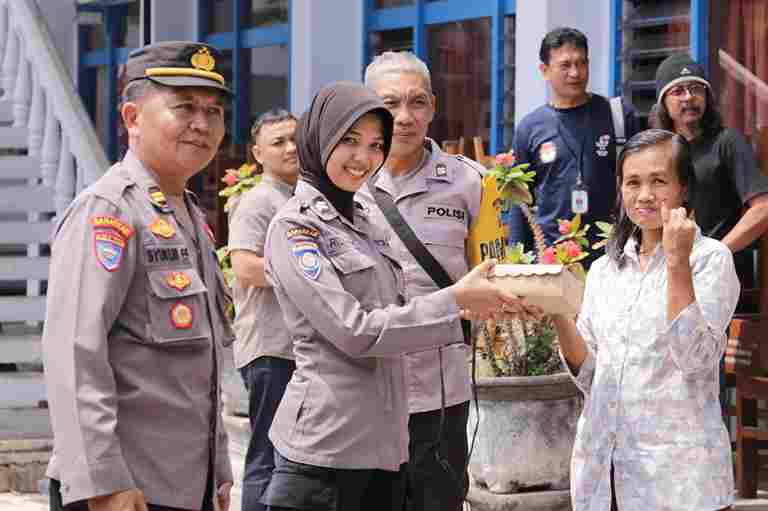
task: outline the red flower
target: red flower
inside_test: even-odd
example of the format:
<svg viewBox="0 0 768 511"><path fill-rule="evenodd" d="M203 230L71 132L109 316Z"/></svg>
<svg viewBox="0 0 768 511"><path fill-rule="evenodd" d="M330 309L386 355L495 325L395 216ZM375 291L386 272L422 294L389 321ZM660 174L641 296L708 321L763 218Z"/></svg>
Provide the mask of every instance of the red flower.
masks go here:
<svg viewBox="0 0 768 511"><path fill-rule="evenodd" d="M556 251L554 247L547 247L544 251L542 255L542 264L557 264Z"/></svg>
<svg viewBox="0 0 768 511"><path fill-rule="evenodd" d="M222 180L229 186L232 186L236 184L238 180L238 176L235 174L229 172L229 169L226 174Z"/></svg>
<svg viewBox="0 0 768 511"><path fill-rule="evenodd" d="M573 241L568 240L563 245L569 258L575 258L581 256L581 248L578 244Z"/></svg>
<svg viewBox="0 0 768 511"><path fill-rule="evenodd" d="M571 230L571 222L567 220L560 220L558 221L559 225L558 229L560 234L564 235L568 234Z"/></svg>
<svg viewBox="0 0 768 511"><path fill-rule="evenodd" d="M510 151L511 152L505 153L501 153L496 156L496 164L505 167L509 167L514 165L515 161L515 157L514 153Z"/></svg>

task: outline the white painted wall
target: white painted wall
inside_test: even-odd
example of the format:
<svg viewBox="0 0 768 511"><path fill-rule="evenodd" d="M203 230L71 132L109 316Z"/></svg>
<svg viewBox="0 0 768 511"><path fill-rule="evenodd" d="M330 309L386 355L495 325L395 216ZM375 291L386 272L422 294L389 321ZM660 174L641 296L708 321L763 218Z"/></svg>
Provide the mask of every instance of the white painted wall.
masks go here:
<svg viewBox="0 0 768 511"><path fill-rule="evenodd" d="M194 40L196 36L197 16L197 0L142 0L146 2L150 2L151 8L150 33L152 42L175 40Z"/></svg>
<svg viewBox="0 0 768 511"><path fill-rule="evenodd" d="M340 80L361 81L362 77L363 23L363 0L293 0L291 35L292 48L291 65L291 109L298 115L306 109L315 93L326 84Z"/></svg>
<svg viewBox="0 0 768 511"><path fill-rule="evenodd" d="M549 90L538 69L540 63L538 54L541 41L548 31L559 26L569 26L581 30L588 37L590 62L590 90L607 96L609 90L610 74L610 41L612 30L610 23L610 0L525 0L517 2L516 29L516 83L515 118L517 122L533 110L547 101L549 97Z"/></svg>

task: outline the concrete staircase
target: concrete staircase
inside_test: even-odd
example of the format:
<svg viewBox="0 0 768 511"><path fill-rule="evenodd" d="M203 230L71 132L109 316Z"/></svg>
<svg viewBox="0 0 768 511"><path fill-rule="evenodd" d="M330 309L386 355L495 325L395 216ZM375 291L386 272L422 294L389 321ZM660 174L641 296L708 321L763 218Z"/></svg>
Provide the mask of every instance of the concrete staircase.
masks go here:
<svg viewBox="0 0 768 511"><path fill-rule="evenodd" d="M28 128L13 126L13 107L8 100L0 103L0 233L0 357L0 475L0 491L12 490L29 492L37 490L37 481L42 478L52 445L43 378L40 337L45 311L44 287L48 272L48 244L54 211L53 190L42 184L41 160L28 154Z"/></svg>
<svg viewBox="0 0 768 511"><path fill-rule="evenodd" d="M64 210L80 190L98 178L108 168L108 163L88 115L77 93L71 76L61 59L36 0L0 0L0 492L11 490L34 493L50 456L52 435L47 410L41 351L41 336L46 305L45 296L50 250L49 243L56 214Z"/></svg>

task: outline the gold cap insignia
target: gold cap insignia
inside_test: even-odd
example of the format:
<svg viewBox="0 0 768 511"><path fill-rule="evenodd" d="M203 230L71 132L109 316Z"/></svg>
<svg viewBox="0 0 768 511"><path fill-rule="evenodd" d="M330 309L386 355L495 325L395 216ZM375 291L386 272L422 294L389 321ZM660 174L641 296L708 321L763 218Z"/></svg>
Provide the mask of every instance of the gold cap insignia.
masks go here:
<svg viewBox="0 0 768 511"><path fill-rule="evenodd" d="M191 58L191 64L197 69L211 72L210 71L214 69L215 65L215 60L207 47L201 47Z"/></svg>

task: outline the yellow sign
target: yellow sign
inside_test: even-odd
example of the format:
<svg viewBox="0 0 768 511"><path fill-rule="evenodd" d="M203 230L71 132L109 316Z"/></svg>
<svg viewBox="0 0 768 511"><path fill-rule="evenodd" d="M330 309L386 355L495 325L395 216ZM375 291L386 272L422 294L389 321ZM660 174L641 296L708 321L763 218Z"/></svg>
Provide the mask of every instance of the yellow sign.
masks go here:
<svg viewBox="0 0 768 511"><path fill-rule="evenodd" d="M494 258L501 262L504 258L508 242L506 226L501 222L501 206L503 201L498 190L495 175L486 175L482 181L482 199L478 218L470 231L468 248L470 264L474 266L487 259Z"/></svg>

